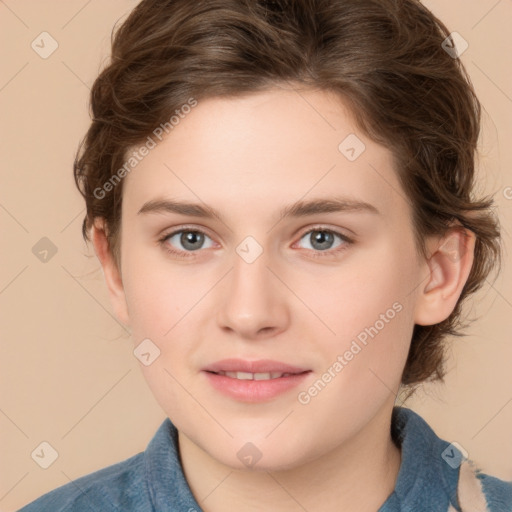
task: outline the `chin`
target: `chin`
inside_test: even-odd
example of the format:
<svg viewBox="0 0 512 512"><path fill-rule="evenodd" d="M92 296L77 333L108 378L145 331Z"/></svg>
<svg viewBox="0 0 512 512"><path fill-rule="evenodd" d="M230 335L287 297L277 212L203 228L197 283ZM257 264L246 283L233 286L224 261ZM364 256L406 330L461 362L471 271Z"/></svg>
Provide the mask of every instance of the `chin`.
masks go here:
<svg viewBox="0 0 512 512"><path fill-rule="evenodd" d="M206 445L205 447L210 455L219 462L235 470L240 470L254 472L264 472L268 471L272 472L289 470L299 466L308 460L316 458L312 455L309 456L305 451L304 443L298 442L286 443L286 439L277 437L271 441L268 439L256 439L253 441L245 441L252 438L243 436L237 437L224 445L217 443L209 449L210 447Z"/></svg>

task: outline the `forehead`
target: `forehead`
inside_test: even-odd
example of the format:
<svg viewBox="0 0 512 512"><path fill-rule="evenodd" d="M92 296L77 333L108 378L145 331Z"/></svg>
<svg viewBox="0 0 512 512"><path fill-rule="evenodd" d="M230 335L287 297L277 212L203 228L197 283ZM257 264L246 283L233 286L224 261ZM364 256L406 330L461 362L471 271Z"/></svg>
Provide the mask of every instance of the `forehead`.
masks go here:
<svg viewBox="0 0 512 512"><path fill-rule="evenodd" d="M156 144L125 178L123 208L137 208L150 199L169 197L198 202L203 200L218 210L227 205L260 214L275 205L276 209L302 198L320 197L334 194L375 204L383 212L407 206L395 171L391 151L369 139L359 130L350 112L339 97L324 91L274 89L267 91L234 98L211 98L200 101L179 118L179 122L159 141L155 134L150 135Z"/></svg>

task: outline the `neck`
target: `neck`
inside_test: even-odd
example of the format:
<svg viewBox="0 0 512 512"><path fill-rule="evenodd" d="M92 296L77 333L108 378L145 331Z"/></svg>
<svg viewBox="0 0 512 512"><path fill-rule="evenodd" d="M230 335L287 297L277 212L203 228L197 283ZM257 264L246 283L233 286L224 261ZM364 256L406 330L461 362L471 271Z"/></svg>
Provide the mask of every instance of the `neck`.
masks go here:
<svg viewBox="0 0 512 512"><path fill-rule="evenodd" d="M184 435L179 434L179 450L186 478L194 496L205 512L218 512L226 510L226 503L230 503L230 509L245 512L276 510L284 512L311 510L355 512L375 512L393 491L401 462L401 452L392 441L390 432L391 406L381 410L378 415L355 436L317 459L285 471L244 471L231 468L214 459Z"/></svg>

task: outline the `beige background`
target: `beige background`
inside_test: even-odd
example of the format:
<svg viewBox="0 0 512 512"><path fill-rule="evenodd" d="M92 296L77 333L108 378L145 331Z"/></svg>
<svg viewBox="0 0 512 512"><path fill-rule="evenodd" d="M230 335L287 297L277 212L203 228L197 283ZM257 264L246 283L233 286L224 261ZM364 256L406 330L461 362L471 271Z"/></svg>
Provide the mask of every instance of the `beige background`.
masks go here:
<svg viewBox="0 0 512 512"><path fill-rule="evenodd" d="M2 185L0 192L0 221L3 232L0 272L0 306L2 327L0 424L1 442L0 511L13 511L40 495L71 480L128 457L144 449L165 416L146 387L124 332L113 318L98 263L80 237L84 206L72 180L71 165L78 142L88 128L88 90L108 54L112 25L135 5L135 1L58 1L0 0L1 65L0 82ZM424 3L470 44L463 58L485 109L481 169L486 175L483 190L496 193L503 226L506 255L502 276L471 302L471 312L479 317L468 337L454 341L446 385L428 386L407 404L424 416L442 438L460 443L486 472L512 481L512 263L510 253L512 213L512 159L511 2L507 0L429 0ZM49 442L59 453L57 460L45 471L30 456L43 440ZM42 31L50 33L60 47L44 60L30 46ZM48 237L57 248L57 253L42 263L31 250L42 237Z"/></svg>

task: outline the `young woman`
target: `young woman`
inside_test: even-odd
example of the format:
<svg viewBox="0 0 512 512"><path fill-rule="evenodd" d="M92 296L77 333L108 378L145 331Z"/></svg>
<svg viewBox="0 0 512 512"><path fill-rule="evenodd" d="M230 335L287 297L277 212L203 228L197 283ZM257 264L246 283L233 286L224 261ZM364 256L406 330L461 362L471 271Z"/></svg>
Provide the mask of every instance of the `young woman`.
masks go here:
<svg viewBox="0 0 512 512"><path fill-rule="evenodd" d="M458 447L440 439L415 412L394 405L398 391L443 376L443 350L446 337L457 332L463 300L479 288L499 258L499 231L488 200L473 197L474 161L481 110L446 27L416 0L283 0L271 2L248 0L143 0L115 34L110 65L98 76L91 93L93 120L76 160L75 177L88 209L83 234L91 240L101 263L116 316L128 327L147 382L167 417L145 452L56 489L21 510L28 512L47 510L220 511L479 511L512 511L512 484L480 473Z"/></svg>

